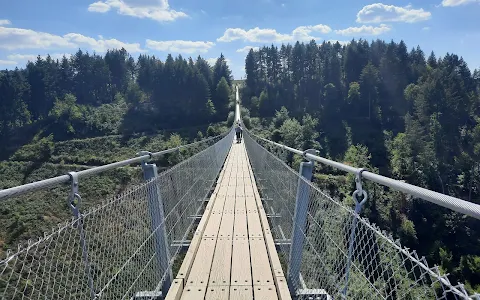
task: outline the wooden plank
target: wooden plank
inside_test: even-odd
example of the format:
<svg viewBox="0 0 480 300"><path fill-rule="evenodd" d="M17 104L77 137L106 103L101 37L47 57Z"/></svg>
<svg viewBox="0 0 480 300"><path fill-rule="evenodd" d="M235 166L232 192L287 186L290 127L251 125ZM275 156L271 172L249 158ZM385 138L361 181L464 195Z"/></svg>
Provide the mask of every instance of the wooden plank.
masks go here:
<svg viewBox="0 0 480 300"><path fill-rule="evenodd" d="M245 195L244 181L242 177L238 177L237 179L236 190L236 197L244 197Z"/></svg>
<svg viewBox="0 0 480 300"><path fill-rule="evenodd" d="M231 278L231 285L244 285L251 286L252 284L249 243L248 239L244 238L234 238L233 241L232 255Z"/></svg>
<svg viewBox="0 0 480 300"><path fill-rule="evenodd" d="M254 289L254 299L257 300L267 300L278 299L275 286L273 285L270 285L266 286L254 286L253 291Z"/></svg>
<svg viewBox="0 0 480 300"><path fill-rule="evenodd" d="M222 179L222 180L218 182L219 188L217 195L218 196L225 196L227 195L228 187L228 186L223 185L224 179Z"/></svg>
<svg viewBox="0 0 480 300"><path fill-rule="evenodd" d="M230 286L230 300L251 300L253 299L253 295L252 288L251 286Z"/></svg>
<svg viewBox="0 0 480 300"><path fill-rule="evenodd" d="M233 231L234 237L240 237L244 238L248 237L247 222L247 216L245 212L238 212L236 211L234 218L234 227Z"/></svg>
<svg viewBox="0 0 480 300"><path fill-rule="evenodd" d="M195 256L196 253L198 248L194 248L196 247L191 245L189 246L196 249L194 249L190 250L190 247L186 254L182 262L182 264L177 274L176 279L182 280L182 285L185 279L187 278L191 270Z"/></svg>
<svg viewBox="0 0 480 300"><path fill-rule="evenodd" d="M287 282L285 278L286 277L279 277L275 278L276 283L276 287L278 298L281 300L290 300L292 299L288 288Z"/></svg>
<svg viewBox="0 0 480 300"><path fill-rule="evenodd" d="M207 289L205 300L222 300L229 299L229 286L214 287L210 286Z"/></svg>
<svg viewBox="0 0 480 300"><path fill-rule="evenodd" d="M274 240L271 234L266 234L265 236L265 240L271 268L275 277L283 277L284 275L282 268L274 242Z"/></svg>
<svg viewBox="0 0 480 300"><path fill-rule="evenodd" d="M207 285L211 267L215 248L216 240L215 238L203 238L201 242L194 261L192 268L188 277L185 284L186 287L191 286L205 286Z"/></svg>
<svg viewBox="0 0 480 300"><path fill-rule="evenodd" d="M232 213L227 213L223 212L222 219L220 225L220 229L219 229L217 237L227 238L231 238L233 237L234 225L234 214Z"/></svg>
<svg viewBox="0 0 480 300"><path fill-rule="evenodd" d="M182 295L181 300L202 300L205 298L206 288L207 287L203 287L199 286L200 287L185 287Z"/></svg>
<svg viewBox="0 0 480 300"><path fill-rule="evenodd" d="M257 205L254 197L252 196L246 196L245 199L246 210L252 212L256 211L257 209Z"/></svg>
<svg viewBox="0 0 480 300"><path fill-rule="evenodd" d="M234 185L230 185L227 191L227 198L230 199L235 199L236 185L235 186L236 182Z"/></svg>
<svg viewBox="0 0 480 300"><path fill-rule="evenodd" d="M215 200L215 201L211 210L214 212L222 212L223 210L224 205L226 197L226 195L222 196L218 196Z"/></svg>
<svg viewBox="0 0 480 300"><path fill-rule="evenodd" d="M191 242L187 252L182 262L182 264L177 274L176 278L181 279L183 283L185 280L188 276L190 271L200 243L202 237L205 231L206 225L209 219L212 212L212 208L206 208L204 213L191 240ZM211 201L207 206L208 207L214 205L217 197L212 196Z"/></svg>
<svg viewBox="0 0 480 300"><path fill-rule="evenodd" d="M218 231L221 221L222 217L222 213L220 212L213 211L211 214L207 224L204 232L203 237L217 237L218 233Z"/></svg>
<svg viewBox="0 0 480 300"><path fill-rule="evenodd" d="M235 185L237 188L237 196L240 195L240 196L243 195L243 192L245 184L243 177L243 174L241 170L237 175L237 184Z"/></svg>
<svg viewBox="0 0 480 300"><path fill-rule="evenodd" d="M236 197L235 204L235 212L241 212L245 213L246 209L246 206L245 197L243 196L239 197Z"/></svg>
<svg viewBox="0 0 480 300"><path fill-rule="evenodd" d="M179 279L175 279L172 283L166 297L165 296L165 300L180 300L182 295L183 289L183 280Z"/></svg>
<svg viewBox="0 0 480 300"><path fill-rule="evenodd" d="M233 214L235 209L235 201L236 201L235 197L230 197L232 198L228 198L225 200L225 204L223 210L224 213L229 213Z"/></svg>
<svg viewBox="0 0 480 300"><path fill-rule="evenodd" d="M253 182L252 184L251 180L246 180L244 185L245 187L245 196L248 197L253 197L255 196L254 191L252 186Z"/></svg>
<svg viewBox="0 0 480 300"><path fill-rule="evenodd" d="M210 274L209 282L209 286L230 285L230 273L231 269L232 249L232 238L218 238L216 243L212 266Z"/></svg>
<svg viewBox="0 0 480 300"><path fill-rule="evenodd" d="M266 248L265 242L263 238L253 238L249 239L251 255L252 275L253 285L270 285L274 284L272 273Z"/></svg>
<svg viewBox="0 0 480 300"><path fill-rule="evenodd" d="M263 231L261 226L259 217L257 213L249 213L251 212L247 213L248 230L248 234L249 238L263 238Z"/></svg>

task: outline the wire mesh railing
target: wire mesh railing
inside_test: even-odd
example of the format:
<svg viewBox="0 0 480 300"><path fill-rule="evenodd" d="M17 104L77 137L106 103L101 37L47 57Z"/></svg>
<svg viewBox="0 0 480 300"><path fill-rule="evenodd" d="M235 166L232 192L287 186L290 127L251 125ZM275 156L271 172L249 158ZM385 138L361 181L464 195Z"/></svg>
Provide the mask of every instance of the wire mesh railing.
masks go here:
<svg viewBox="0 0 480 300"><path fill-rule="evenodd" d="M39 239L20 246L16 251L8 251L6 257L0 261L0 299L131 299L140 292L143 296L150 295L152 299L156 299L181 247L173 241L184 240L192 228L195 220L194 216L202 212L203 202L208 195L232 144L233 131L232 131L210 147L196 154L150 180L135 186L95 207L83 211L80 203L78 216L62 223ZM157 223L153 222L148 198L158 190L163 201L163 211L164 219ZM158 259L159 253L156 237L161 226L165 228L170 259L164 264ZM81 201L81 190L76 197Z"/></svg>
<svg viewBox="0 0 480 300"><path fill-rule="evenodd" d="M288 276L291 292L300 299L310 299L312 293L319 297L314 299L472 299L461 285L454 286L436 267L430 268L425 259L418 256L415 252L403 247L389 235L345 205L341 201L336 200L301 176L280 159L255 141L247 132L245 142L248 154L267 214L273 216L268 220L275 239L285 241L278 245L279 255L284 263L284 271ZM303 199L306 206L306 220L304 225L295 223L296 199ZM291 257L301 257L300 277L290 276ZM299 253L291 253L297 248L292 244L294 227L301 233L303 244ZM297 189L301 185L309 186L305 189ZM285 157L285 153L279 152L280 156Z"/></svg>

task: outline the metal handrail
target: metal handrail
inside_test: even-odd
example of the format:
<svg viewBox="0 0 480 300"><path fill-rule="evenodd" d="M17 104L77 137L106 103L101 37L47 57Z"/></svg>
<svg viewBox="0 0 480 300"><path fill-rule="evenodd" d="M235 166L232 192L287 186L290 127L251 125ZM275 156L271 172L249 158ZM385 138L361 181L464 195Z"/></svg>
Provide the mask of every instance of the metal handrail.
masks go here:
<svg viewBox="0 0 480 300"><path fill-rule="evenodd" d="M152 153L148 152L140 152L144 155L137 156L137 157L121 161L80 171L76 172L77 178L91 176L110 170L129 165L146 161L167 154L171 153L203 143L226 136L231 129L225 133L212 137L188 144ZM18 186L2 190L0 190L0 200L9 197L16 196L35 191L56 186L71 181L71 176L67 174L39 181Z"/></svg>
<svg viewBox="0 0 480 300"><path fill-rule="evenodd" d="M258 136L252 133L247 131L247 133L256 138L270 144L298 155L302 155L306 159L318 162L346 172L356 174L361 173L361 177L371 181L414 196L460 213L467 215L476 219L480 219L480 205L433 191L410 184L387 177L364 170L341 163L331 160L303 151L283 145Z"/></svg>

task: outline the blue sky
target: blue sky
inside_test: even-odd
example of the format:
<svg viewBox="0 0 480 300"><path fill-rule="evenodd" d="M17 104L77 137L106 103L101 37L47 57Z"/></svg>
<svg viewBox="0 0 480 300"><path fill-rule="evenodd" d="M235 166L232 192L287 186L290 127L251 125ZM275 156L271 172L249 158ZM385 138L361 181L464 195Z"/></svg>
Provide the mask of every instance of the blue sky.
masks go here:
<svg viewBox="0 0 480 300"><path fill-rule="evenodd" d="M79 0L72 1L58 0L41 1L36 0L9 0L0 2L0 69L24 66L27 61L39 55L51 54L54 58L73 53L79 48L101 54L107 49L124 47L135 57L140 53L155 55L163 60L167 53L181 54L185 57L201 55L205 58L212 59L223 53L228 60L235 78L244 77L244 58L249 47L256 47L268 44L278 44L300 40L307 41L314 38L319 42L326 40L335 40L346 42L354 38L379 39L400 41L402 38L410 49L419 44L427 55L433 50L439 57L448 52L463 56L472 70L480 67L480 0L417 0L409 2L392 0L381 2L358 0L251 0L236 1L214 0L205 1L191 0Z"/></svg>

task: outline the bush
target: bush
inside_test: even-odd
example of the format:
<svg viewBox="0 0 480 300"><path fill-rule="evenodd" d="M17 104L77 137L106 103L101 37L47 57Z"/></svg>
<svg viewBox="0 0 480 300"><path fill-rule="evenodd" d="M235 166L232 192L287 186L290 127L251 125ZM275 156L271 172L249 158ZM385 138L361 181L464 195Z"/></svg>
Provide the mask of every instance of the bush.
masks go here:
<svg viewBox="0 0 480 300"><path fill-rule="evenodd" d="M251 129L251 121L249 116L246 116L242 118L242 122L247 129Z"/></svg>
<svg viewBox="0 0 480 300"><path fill-rule="evenodd" d="M215 133L215 129L211 126L210 125L207 129L207 137L211 137L216 135Z"/></svg>
<svg viewBox="0 0 480 300"><path fill-rule="evenodd" d="M25 145L15 152L15 154L11 158L12 160L40 162L48 160L52 154L55 148L53 140L53 135L49 135L48 137L43 138L38 141L34 143Z"/></svg>
<svg viewBox="0 0 480 300"><path fill-rule="evenodd" d="M105 104L98 107L90 109L86 117L86 121L87 127L89 132L96 134L102 134L106 135L115 134L119 133L119 129L123 121L125 115L128 109L125 99L118 93L115 98L115 102L109 104Z"/></svg>
<svg viewBox="0 0 480 300"><path fill-rule="evenodd" d="M227 118L227 126L230 127L233 125L235 118L235 113L232 111L230 111Z"/></svg>

